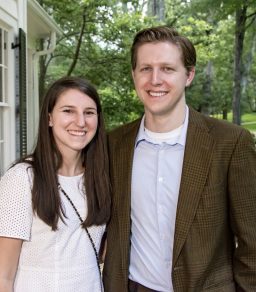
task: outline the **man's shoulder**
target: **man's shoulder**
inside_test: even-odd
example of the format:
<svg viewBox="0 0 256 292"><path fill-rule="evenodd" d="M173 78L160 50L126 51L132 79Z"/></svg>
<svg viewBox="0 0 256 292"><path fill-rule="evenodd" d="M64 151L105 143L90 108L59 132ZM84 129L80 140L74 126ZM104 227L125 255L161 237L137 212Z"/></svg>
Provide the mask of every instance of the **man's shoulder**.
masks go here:
<svg viewBox="0 0 256 292"><path fill-rule="evenodd" d="M235 135L239 135L243 132L248 132L246 129L241 126L232 123L226 120L220 119L205 115L190 108L190 122L200 128L204 128L208 131L215 134L219 133L221 135L230 135L228 134Z"/></svg>

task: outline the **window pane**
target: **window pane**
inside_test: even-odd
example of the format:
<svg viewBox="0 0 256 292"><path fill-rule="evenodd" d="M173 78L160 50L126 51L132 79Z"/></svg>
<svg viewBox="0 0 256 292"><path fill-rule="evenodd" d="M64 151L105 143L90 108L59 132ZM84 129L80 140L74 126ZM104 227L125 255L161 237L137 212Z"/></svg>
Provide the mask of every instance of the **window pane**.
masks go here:
<svg viewBox="0 0 256 292"><path fill-rule="evenodd" d="M2 30L0 27L0 64L2 64L2 57L3 45L2 34Z"/></svg>
<svg viewBox="0 0 256 292"><path fill-rule="evenodd" d="M3 69L0 65L0 102L3 102L3 72L2 74Z"/></svg>
<svg viewBox="0 0 256 292"><path fill-rule="evenodd" d="M3 52L4 56L3 57L3 64L6 66L8 62L7 57L8 57L7 52L8 52L7 48L8 50L7 46L8 42L7 38L8 36L7 31L4 31L4 39Z"/></svg>
<svg viewBox="0 0 256 292"><path fill-rule="evenodd" d="M0 107L0 141L3 140L3 107Z"/></svg>
<svg viewBox="0 0 256 292"><path fill-rule="evenodd" d="M4 108L0 107L0 178L3 174L3 109Z"/></svg>
<svg viewBox="0 0 256 292"><path fill-rule="evenodd" d="M7 86L7 69L6 67L2 70L4 71L3 86L3 101L6 103L8 103L8 99Z"/></svg>
<svg viewBox="0 0 256 292"><path fill-rule="evenodd" d="M0 180L2 175L3 177L4 172L3 165L3 143L0 142Z"/></svg>

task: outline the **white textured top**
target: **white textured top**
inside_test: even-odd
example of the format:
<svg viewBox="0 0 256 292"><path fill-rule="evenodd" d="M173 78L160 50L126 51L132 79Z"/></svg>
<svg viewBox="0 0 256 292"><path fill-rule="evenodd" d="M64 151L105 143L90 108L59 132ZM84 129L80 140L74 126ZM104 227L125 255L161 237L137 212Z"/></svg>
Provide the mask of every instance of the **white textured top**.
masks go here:
<svg viewBox="0 0 256 292"><path fill-rule="evenodd" d="M21 251L17 273L15 281L14 292L96 292L100 291L101 283L94 251L85 230L81 228L79 219L68 201L62 193L60 193L61 198L67 218L64 223L60 220L58 226L58 230L54 231L33 213L31 201L32 175L32 171L27 164L23 163L15 166L6 172L0 181L0 236L24 239ZM72 200L82 218L86 218L87 210L82 181L82 175L72 177L58 176L59 182L61 186ZM97 249L99 250L101 239L105 229L105 226L95 226L88 228Z"/></svg>

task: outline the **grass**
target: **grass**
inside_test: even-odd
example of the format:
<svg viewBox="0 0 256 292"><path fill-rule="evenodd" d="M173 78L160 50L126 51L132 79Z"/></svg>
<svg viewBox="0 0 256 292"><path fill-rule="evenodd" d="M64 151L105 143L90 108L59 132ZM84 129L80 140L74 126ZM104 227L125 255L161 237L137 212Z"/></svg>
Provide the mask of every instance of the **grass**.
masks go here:
<svg viewBox="0 0 256 292"><path fill-rule="evenodd" d="M252 132L256 133L256 123L254 124L246 125L242 125L242 126Z"/></svg>
<svg viewBox="0 0 256 292"><path fill-rule="evenodd" d="M242 124L242 126L252 132L256 133L256 112L251 112L253 113L247 113L243 114L241 118ZM228 113L228 121L232 122L232 113ZM217 118L221 118L221 116L219 114L218 116L214 116Z"/></svg>
<svg viewBox="0 0 256 292"><path fill-rule="evenodd" d="M254 122L255 125L256 123L256 114L255 112L253 113L247 113L243 115L242 116L242 123L253 122Z"/></svg>
<svg viewBox="0 0 256 292"><path fill-rule="evenodd" d="M247 129L252 132L256 133L256 114L255 112L253 113L247 113L242 115L241 119L242 123L241 123L243 127Z"/></svg>

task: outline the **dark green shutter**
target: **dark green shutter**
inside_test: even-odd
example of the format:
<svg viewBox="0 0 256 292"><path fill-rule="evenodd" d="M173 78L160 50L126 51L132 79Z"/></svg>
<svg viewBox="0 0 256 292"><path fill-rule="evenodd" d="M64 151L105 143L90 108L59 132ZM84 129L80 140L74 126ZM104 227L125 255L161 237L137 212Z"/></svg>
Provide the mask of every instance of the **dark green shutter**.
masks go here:
<svg viewBox="0 0 256 292"><path fill-rule="evenodd" d="M20 28L19 29L19 97L20 109L19 107L20 113L20 154L23 158L27 153L27 88L26 67L26 35L24 31Z"/></svg>

